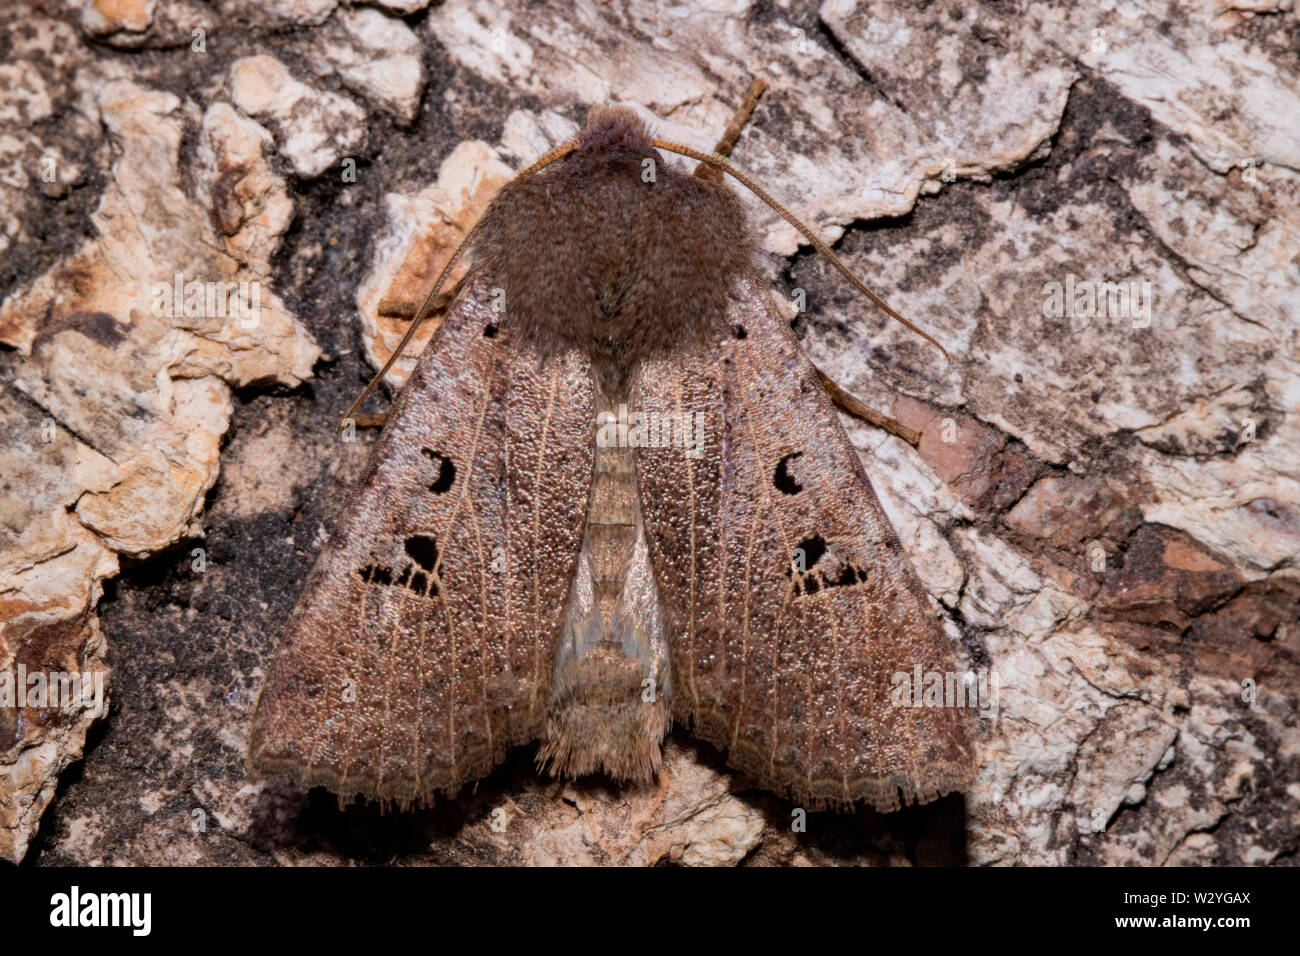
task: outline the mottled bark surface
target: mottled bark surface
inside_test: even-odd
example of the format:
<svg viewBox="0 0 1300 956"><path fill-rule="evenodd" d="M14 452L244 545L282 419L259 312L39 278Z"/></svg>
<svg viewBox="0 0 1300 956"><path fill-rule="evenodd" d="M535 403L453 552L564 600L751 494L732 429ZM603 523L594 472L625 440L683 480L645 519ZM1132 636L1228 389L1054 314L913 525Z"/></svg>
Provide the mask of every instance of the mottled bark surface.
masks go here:
<svg viewBox="0 0 1300 956"><path fill-rule="evenodd" d="M76 707L0 707L0 858L38 863L222 863L1287 864L1300 846L1300 359L1300 23L1288 0L1220 4L1145 0L1109 10L1062 2L932 4L582 1L571 4L192 0L49 1L0 10L0 670L106 673L107 714ZM412 302L510 172L568 137L593 103L632 104L667 138L709 148L756 74L771 84L733 158L829 240L855 271L950 349L952 364L871 309L781 221L751 201L775 289L807 307L795 324L810 357L854 394L924 434L918 449L857 422L846 422L878 492L968 668L987 669L997 684L996 709L977 720L981 769L971 793L893 814L807 814L729 772L718 754L675 730L659 786L646 791L538 778L527 747L455 802L400 815L245 780L248 721L272 646L366 459L372 431L341 443L334 423L405 328L381 303ZM156 286L183 280L257 285L258 321L159 306Z"/></svg>

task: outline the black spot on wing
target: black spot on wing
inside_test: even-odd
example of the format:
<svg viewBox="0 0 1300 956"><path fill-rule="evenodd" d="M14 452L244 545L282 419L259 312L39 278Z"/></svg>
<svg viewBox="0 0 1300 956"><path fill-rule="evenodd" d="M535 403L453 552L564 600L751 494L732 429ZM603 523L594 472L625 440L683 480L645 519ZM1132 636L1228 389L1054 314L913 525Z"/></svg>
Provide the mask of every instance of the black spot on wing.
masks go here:
<svg viewBox="0 0 1300 956"><path fill-rule="evenodd" d="M442 494L450 490L455 480L456 474L456 468L454 463L448 456L428 448L421 448L421 452L437 466L438 470L435 480L427 487L436 494Z"/></svg>
<svg viewBox="0 0 1300 956"><path fill-rule="evenodd" d="M393 576L391 568L373 563L362 568L357 572L365 583L389 586L393 583Z"/></svg>
<svg viewBox="0 0 1300 956"><path fill-rule="evenodd" d="M866 569L836 553L832 553L824 538L816 535L800 540L795 549L792 562L786 573L792 580L794 593L804 595L811 595L823 590L861 585L868 580L868 573Z"/></svg>
<svg viewBox="0 0 1300 956"><path fill-rule="evenodd" d="M796 546L797 555L802 554L802 565L805 572L810 572L828 549L825 540L819 536L812 536L801 540Z"/></svg>
<svg viewBox="0 0 1300 956"><path fill-rule="evenodd" d="M424 570L430 572L435 570L438 558L438 551L436 539L432 535L420 534L413 534L406 539L404 546L406 553Z"/></svg>
<svg viewBox="0 0 1300 956"><path fill-rule="evenodd" d="M842 587L851 586L865 581L867 576L865 571L850 562L846 562L837 577L827 581L827 587Z"/></svg>
<svg viewBox="0 0 1300 956"><path fill-rule="evenodd" d="M424 570L417 570L414 564L406 563L398 574L392 566L383 565L375 561L357 570L358 576L367 584L385 587L403 587L419 595L437 596L439 592L435 577ZM430 543L434 540L429 536L412 536L419 538L426 538ZM423 545L416 544L416 551L422 550ZM428 554L423 552L422 557L428 560ZM410 553L410 538L406 544ZM436 561L436 547L434 559Z"/></svg>
<svg viewBox="0 0 1300 956"><path fill-rule="evenodd" d="M385 565L374 559L356 572L363 582L371 585L405 588L419 595L438 596L437 569L439 554L436 539L431 535L416 533L405 539L404 546L405 553L411 558L413 563L404 563L398 572L393 565Z"/></svg>
<svg viewBox="0 0 1300 956"><path fill-rule="evenodd" d="M790 495L798 494L805 487L790 473L790 465L798 458L802 456L803 452L796 452L786 455L779 460L774 470L773 479L774 486L785 494Z"/></svg>

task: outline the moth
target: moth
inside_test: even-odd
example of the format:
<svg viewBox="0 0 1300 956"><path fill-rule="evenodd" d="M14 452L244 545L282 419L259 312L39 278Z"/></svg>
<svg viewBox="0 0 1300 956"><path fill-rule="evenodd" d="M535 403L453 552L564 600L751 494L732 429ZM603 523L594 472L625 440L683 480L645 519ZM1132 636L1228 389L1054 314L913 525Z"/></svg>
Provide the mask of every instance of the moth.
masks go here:
<svg viewBox="0 0 1300 956"><path fill-rule="evenodd" d="M972 719L963 708L898 706L890 699L897 673L955 672L952 651L819 377L756 271L757 244L724 172L751 188L792 222L875 302L820 241L726 160L754 94L713 155L656 139L632 110L596 107L579 136L523 171L495 198L433 287L430 301L463 252L471 266L399 397L340 526L313 569L269 668L250 732L250 771L404 808L428 804L487 774L512 748L538 740L537 762L553 774L649 782L661 766L661 741L672 723L685 724L755 783L807 807L845 809L862 802L885 812L964 788L973 776ZM698 159L695 175L666 164L661 148Z"/></svg>

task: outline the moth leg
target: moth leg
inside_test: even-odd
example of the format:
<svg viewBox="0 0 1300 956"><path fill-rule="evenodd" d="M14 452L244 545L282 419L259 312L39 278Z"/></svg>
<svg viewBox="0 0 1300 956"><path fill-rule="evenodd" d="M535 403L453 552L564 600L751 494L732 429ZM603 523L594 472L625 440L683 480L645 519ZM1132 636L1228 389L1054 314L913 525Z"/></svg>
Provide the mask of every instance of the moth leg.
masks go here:
<svg viewBox="0 0 1300 956"><path fill-rule="evenodd" d="M420 304L412 301L393 299L382 299L378 304L376 309L378 316L396 318L410 322L416 319L420 311ZM463 287L466 277L462 276L456 283L433 299L429 311L429 315L438 317L439 323L453 304ZM388 414L384 412L371 414L348 414L339 425L350 421L356 428L381 428L387 423ZM349 412L354 412L377 382L377 379L370 383L362 394L353 404Z"/></svg>
<svg viewBox="0 0 1300 956"><path fill-rule="evenodd" d="M903 439L914 447L918 446L921 438L920 432L903 425L899 422L872 409L842 388L817 368L817 373L828 394L839 408ZM730 156L767 85L761 78L755 77L744 100L714 148L715 153L724 157ZM695 170L695 176L700 179L722 182L723 172L717 167L701 162Z"/></svg>
<svg viewBox="0 0 1300 956"><path fill-rule="evenodd" d="M715 146L715 152L725 157L730 155L742 132L744 127L748 122L757 104L758 100L767 87L766 81L758 77L754 77L748 92L742 104L737 110L722 137Z"/></svg>
<svg viewBox="0 0 1300 956"><path fill-rule="evenodd" d="M420 302L396 299L381 299L376 310L379 316L410 321L414 320L420 308ZM434 299L429 312L430 316L445 312L450 306L461 290L464 277L450 288L439 293Z"/></svg>
<svg viewBox="0 0 1300 956"><path fill-rule="evenodd" d="M823 386L836 406L854 416L899 437L914 447L918 447L921 437L920 432L874 410L845 390L832 379L814 365L817 374Z"/></svg>
<svg viewBox="0 0 1300 956"><path fill-rule="evenodd" d="M714 152L724 157L730 156L753 112L759 99L767 86L766 82L755 76L744 101L737 110L728 126L714 148ZM720 182L724 179L721 170L702 162L695 170L695 177L706 180Z"/></svg>

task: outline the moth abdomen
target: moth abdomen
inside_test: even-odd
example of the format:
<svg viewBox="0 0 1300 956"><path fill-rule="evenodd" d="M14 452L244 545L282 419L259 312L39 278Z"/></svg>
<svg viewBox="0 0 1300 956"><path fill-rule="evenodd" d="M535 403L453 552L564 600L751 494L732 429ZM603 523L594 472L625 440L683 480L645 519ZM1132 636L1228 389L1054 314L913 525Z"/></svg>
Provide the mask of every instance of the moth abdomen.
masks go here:
<svg viewBox="0 0 1300 956"><path fill-rule="evenodd" d="M594 444L592 481L578 571L571 586L566 624L556 654L551 707L538 760L553 773L572 776L601 772L621 780L648 782L657 772L661 761L660 742L668 726L668 657L656 591L641 523L635 461L630 447L597 427L588 440ZM617 418L616 408L626 413L629 381L621 369L598 367L594 374L599 422Z"/></svg>
<svg viewBox="0 0 1300 956"><path fill-rule="evenodd" d="M555 703L537 759L553 774L573 777L602 772L618 780L648 782L657 774L662 760L660 742L668 726L668 712L664 700L647 699L642 662L628 655L620 643L604 639L591 646L581 656L567 659L557 670Z"/></svg>

